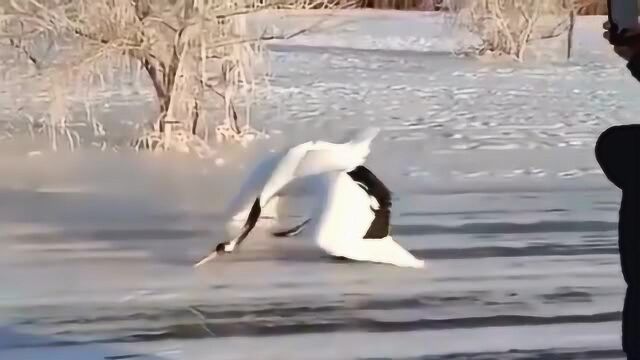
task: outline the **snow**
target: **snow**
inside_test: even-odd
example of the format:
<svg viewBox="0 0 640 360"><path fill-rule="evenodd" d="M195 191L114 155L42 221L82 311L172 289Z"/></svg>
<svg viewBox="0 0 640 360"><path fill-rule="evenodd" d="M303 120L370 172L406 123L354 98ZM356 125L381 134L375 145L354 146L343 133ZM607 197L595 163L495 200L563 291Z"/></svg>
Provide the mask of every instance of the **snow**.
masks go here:
<svg viewBox="0 0 640 360"><path fill-rule="evenodd" d="M619 194L605 179L594 160L593 147L599 133L611 125L634 122L640 109L640 88L600 35L603 17L583 17L578 20L575 55L571 61L545 54L523 64L453 57L449 52L461 38L448 33L439 14L385 11L349 11L330 17L332 22L319 31L271 44L272 90L255 111L254 125L269 131L270 138L257 141L247 149L220 149L213 159L199 159L178 154L152 155L125 150L126 137L150 108L151 91L144 87L107 88L95 92L94 113L104 124L111 152L88 146L75 152L51 152L47 143L15 131L48 102L47 93L35 92L39 85L8 76L0 101L0 140L5 132L13 137L0 141L0 222L4 231L0 235L0 359L217 359L470 358L512 359L561 355L576 358L621 359L619 313L624 295L617 251L616 226ZM420 271L377 265L333 262L303 239L271 239L258 228L239 253L196 270L190 265L223 239L223 208L258 155L285 145L310 139L339 140L351 129L372 124L383 130L373 144L368 166L394 190L393 231L398 242L428 261L429 269ZM317 16L304 13L286 19L283 29L314 21Z"/></svg>

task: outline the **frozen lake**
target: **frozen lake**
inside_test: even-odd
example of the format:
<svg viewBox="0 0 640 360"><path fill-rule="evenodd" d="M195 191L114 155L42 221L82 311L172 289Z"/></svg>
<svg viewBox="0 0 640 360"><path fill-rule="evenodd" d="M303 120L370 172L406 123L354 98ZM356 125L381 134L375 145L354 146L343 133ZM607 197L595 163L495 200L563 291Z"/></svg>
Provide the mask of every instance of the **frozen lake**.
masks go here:
<svg viewBox="0 0 640 360"><path fill-rule="evenodd" d="M25 156L24 148L41 151L41 146L0 141L0 222L4 231L0 235L0 359L382 359L620 359L620 311L624 294L617 249L618 192L605 180L594 159L593 147L600 132L614 124L631 123L640 109L640 88L601 38L599 17L579 20L575 59L518 64L455 58L446 52L452 44L439 33L438 17L419 13L367 12L342 14L345 25L272 45L273 80L269 102L259 106L255 125L270 130L271 139L254 144L246 154L229 154L223 167L208 159L90 150ZM238 179L257 155L286 143L314 139L339 140L345 131L370 124L383 128L372 148L369 165L394 191L392 232L399 243L428 262L428 269L420 271L373 264L334 262L303 239L272 239L257 229L241 252L194 271L191 265L222 239L223 205L240 184ZM107 129L131 122L127 116L148 106L150 91L101 95L109 103ZM13 105L29 102L29 97L17 91L2 94L0 123L13 121Z"/></svg>

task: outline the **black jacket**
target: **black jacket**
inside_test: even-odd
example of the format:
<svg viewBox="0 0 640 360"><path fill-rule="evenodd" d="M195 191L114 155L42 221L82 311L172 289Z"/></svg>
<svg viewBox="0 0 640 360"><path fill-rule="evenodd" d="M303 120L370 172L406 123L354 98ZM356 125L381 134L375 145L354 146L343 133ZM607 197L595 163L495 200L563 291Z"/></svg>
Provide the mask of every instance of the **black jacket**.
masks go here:
<svg viewBox="0 0 640 360"><path fill-rule="evenodd" d="M622 315L622 346L629 359L640 359L640 263L639 259L640 249L640 197L640 124L614 126L604 131L597 140L595 151L596 158L608 180L622 191L618 224L618 241L622 274L627 286L625 300ZM636 71L634 75L638 79L638 62L634 60L631 64L632 71Z"/></svg>
<svg viewBox="0 0 640 360"><path fill-rule="evenodd" d="M640 81L640 53L638 53L628 62L627 67L630 71L633 76L639 81Z"/></svg>
<svg viewBox="0 0 640 360"><path fill-rule="evenodd" d="M595 150L597 160L606 176L614 185L622 190L622 196L619 215L618 228L618 240L622 273L627 286L622 316L622 346L627 355L628 360L640 360L640 262L637 257L640 252L640 223L638 219L640 215L640 124L613 126L602 133L598 139ZM632 57L626 66L633 76L640 82L640 53Z"/></svg>

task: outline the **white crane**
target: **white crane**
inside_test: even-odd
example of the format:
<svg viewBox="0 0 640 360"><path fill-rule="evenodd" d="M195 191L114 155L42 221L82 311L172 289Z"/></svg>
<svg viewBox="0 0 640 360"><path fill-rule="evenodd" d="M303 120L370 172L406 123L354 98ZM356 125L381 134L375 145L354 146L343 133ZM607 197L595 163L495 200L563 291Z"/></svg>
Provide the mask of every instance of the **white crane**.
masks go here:
<svg viewBox="0 0 640 360"><path fill-rule="evenodd" d="M264 207L286 194L282 191L295 180L313 180L313 186L308 186L314 206L310 210L309 219L289 230L274 233L275 236L293 236L306 231L318 246L330 255L355 260L390 264L403 267L424 268L425 262L416 258L394 241L389 232L390 224L391 193L385 185L368 169L363 165L370 151L370 144L380 131L376 128L368 128L358 132L350 141L338 144L321 141L312 141L301 144L267 158L257 165L232 201L228 211L234 220L246 219L239 235L227 242L220 243L210 254L195 265L199 266L222 254L233 252L244 240L256 224Z"/></svg>

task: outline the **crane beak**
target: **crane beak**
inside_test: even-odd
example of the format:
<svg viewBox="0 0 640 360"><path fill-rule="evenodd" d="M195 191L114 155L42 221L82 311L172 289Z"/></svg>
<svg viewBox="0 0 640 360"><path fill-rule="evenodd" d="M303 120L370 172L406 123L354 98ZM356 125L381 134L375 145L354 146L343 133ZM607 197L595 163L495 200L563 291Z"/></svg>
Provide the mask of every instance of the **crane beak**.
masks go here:
<svg viewBox="0 0 640 360"><path fill-rule="evenodd" d="M198 262L194 265L194 268L196 268L212 260L218 256L218 252L214 250L213 252L212 252L207 256Z"/></svg>
<svg viewBox="0 0 640 360"><path fill-rule="evenodd" d="M226 252L226 246L230 244L231 243L221 243L216 246L216 247L209 255L204 258L194 265L194 268L202 265L212 260L222 254Z"/></svg>

